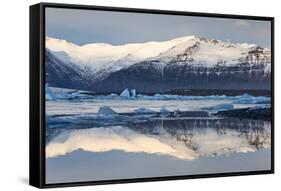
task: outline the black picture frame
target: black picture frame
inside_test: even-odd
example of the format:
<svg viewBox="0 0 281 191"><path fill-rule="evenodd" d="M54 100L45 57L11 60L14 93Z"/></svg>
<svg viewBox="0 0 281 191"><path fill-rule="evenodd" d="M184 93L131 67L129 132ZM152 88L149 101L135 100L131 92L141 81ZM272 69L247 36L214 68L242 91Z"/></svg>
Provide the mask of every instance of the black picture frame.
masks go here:
<svg viewBox="0 0 281 191"><path fill-rule="evenodd" d="M29 173L29 181L30 185L40 188L47 188L73 186L97 185L104 184L129 183L153 181L159 181L183 179L208 178L215 177L240 176L245 175L271 174L274 173L274 17L269 17L222 14L175 11L163 10L141 9L129 8L96 6L67 4L47 3L41 3L30 6L30 83L30 134ZM271 94L272 115L271 124L271 169L267 170L243 172L220 173L177 176L157 177L149 178L127 179L79 182L46 184L45 179L45 87L44 83L45 79L44 71L45 49L45 8L49 7L56 8L65 8L87 10L118 11L117 12L149 13L154 14L176 15L204 17L223 18L245 19L252 20L271 21Z"/></svg>

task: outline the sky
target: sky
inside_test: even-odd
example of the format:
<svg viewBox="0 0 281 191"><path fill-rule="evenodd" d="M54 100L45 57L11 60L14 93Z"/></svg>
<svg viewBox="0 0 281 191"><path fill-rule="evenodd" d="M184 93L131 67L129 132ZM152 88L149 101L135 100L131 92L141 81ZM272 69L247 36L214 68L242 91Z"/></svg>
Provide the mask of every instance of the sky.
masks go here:
<svg viewBox="0 0 281 191"><path fill-rule="evenodd" d="M205 17L183 16L135 13L89 10L85 10L61 8L46 8L46 35L50 37L68 40L76 44L81 45L92 43L108 43L114 45L119 45L129 43L140 43L150 41L162 41L185 36L191 35L234 42L256 44L260 46L270 48L271 32L270 21L245 20L239 19L230 19Z"/></svg>

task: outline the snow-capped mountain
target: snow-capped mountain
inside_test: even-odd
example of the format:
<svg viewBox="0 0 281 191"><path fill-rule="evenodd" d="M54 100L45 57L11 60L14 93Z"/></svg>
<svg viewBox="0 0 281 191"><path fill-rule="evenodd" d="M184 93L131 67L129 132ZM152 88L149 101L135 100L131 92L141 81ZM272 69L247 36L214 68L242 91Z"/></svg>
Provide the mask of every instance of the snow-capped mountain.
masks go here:
<svg viewBox="0 0 281 191"><path fill-rule="evenodd" d="M62 52L66 55L61 54L56 56L65 61L70 61L74 63L79 64L82 68L85 67L89 68L99 77L104 76L109 73L123 69L141 61L158 56L162 52L166 51L178 44L188 41L194 38L194 36L187 36L189 37L180 38L168 41L160 42L133 43L123 45L115 46L108 44L102 43L88 44L81 46L76 45L70 42L63 40L46 37L46 47L51 51L55 53L58 52Z"/></svg>
<svg viewBox="0 0 281 191"><path fill-rule="evenodd" d="M122 45L113 45L102 43L87 44L80 46L64 40L57 39L46 37L46 47L52 56L65 63L79 69L78 73L84 78L80 88L106 93L114 91L119 92L126 88L136 88L141 92L150 92L167 91L180 88L203 89L209 88L218 89L270 89L271 57L270 50L258 46L253 44L241 43L232 43L214 39L211 40L194 36L188 36L161 42L134 43Z"/></svg>
<svg viewBox="0 0 281 191"><path fill-rule="evenodd" d="M48 50L46 50L45 53L45 64L46 78L48 83L52 86L62 87L67 88L80 88L82 83L85 81L84 75L84 71L80 67L75 64L74 64L69 61L59 59L58 57L53 54ZM56 55L60 55L57 52Z"/></svg>

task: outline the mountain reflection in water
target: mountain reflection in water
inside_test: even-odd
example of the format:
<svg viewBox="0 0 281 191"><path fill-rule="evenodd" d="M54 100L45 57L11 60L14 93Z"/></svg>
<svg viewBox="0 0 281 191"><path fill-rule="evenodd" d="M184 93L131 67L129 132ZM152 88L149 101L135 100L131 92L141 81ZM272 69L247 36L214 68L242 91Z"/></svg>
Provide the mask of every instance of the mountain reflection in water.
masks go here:
<svg viewBox="0 0 281 191"><path fill-rule="evenodd" d="M49 158L65 155L74 151L81 149L85 151L96 152L104 152L116 150L133 153L141 153L162 155L171 156L183 160L192 160L201 157L213 156L233 153L238 152L253 152L263 148L270 148L271 144L271 122L252 120L244 120L228 118L217 119L209 118L203 119L152 119L148 121L115 126L90 128L76 127L69 128L69 124L54 133L49 138L46 148L46 157Z"/></svg>

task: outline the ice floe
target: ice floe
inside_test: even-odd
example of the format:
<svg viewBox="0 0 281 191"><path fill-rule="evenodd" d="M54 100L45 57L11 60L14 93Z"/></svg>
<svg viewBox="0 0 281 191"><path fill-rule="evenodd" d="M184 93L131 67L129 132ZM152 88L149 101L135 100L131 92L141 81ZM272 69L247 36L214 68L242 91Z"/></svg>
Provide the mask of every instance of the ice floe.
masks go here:
<svg viewBox="0 0 281 191"><path fill-rule="evenodd" d="M236 96L236 98L233 103L238 104L255 104L259 103L270 102L271 100L271 98L270 97L260 96L252 96L248 94L244 94L240 96Z"/></svg>
<svg viewBox="0 0 281 191"><path fill-rule="evenodd" d="M127 88L125 90L124 89L120 95L120 97L135 98L137 94L136 91L136 89L131 89L131 90Z"/></svg>
<svg viewBox="0 0 281 191"><path fill-rule="evenodd" d="M136 89L131 89L130 93L131 97L136 97L137 93L136 95Z"/></svg>
<svg viewBox="0 0 281 191"><path fill-rule="evenodd" d="M130 92L128 88L127 88L124 90L123 91L120 95L122 97L130 97Z"/></svg>
<svg viewBox="0 0 281 191"><path fill-rule="evenodd" d="M247 94L240 95L234 96L219 95L199 96L178 95L166 94L157 94L153 95L137 94L137 89L131 89L127 88L119 95L115 93L104 95L95 95L92 93L87 92L78 90L73 90L62 88L57 88L49 87L46 83L46 100L70 100L74 101L93 100L91 101L100 100L157 100L229 100L233 101L233 104L270 104L272 98L265 96L254 96Z"/></svg>
<svg viewBox="0 0 281 191"><path fill-rule="evenodd" d="M163 105L160 110L160 113L164 114L165 113L170 113L169 109L168 111Z"/></svg>
<svg viewBox="0 0 281 191"><path fill-rule="evenodd" d="M156 112L150 109L143 107L137 109L135 109L134 112L137 113L156 113Z"/></svg>
<svg viewBox="0 0 281 191"><path fill-rule="evenodd" d="M136 100L134 99L141 100L232 100L234 104L235 103L242 104L257 104L266 102L270 102L271 98L270 97L262 96L254 96L247 94L240 95L234 96L219 95L199 96L174 95L166 94L159 94L151 95L137 94L135 89L129 90L130 89L125 89L119 96L115 94L103 95L93 96L93 99L104 100Z"/></svg>
<svg viewBox="0 0 281 191"><path fill-rule="evenodd" d="M112 115L113 114L117 114L117 112L116 112L111 108L108 106L103 106L99 108L98 113L99 114L108 115L108 114Z"/></svg>
<svg viewBox="0 0 281 191"><path fill-rule="evenodd" d="M203 107L202 110L216 111L229 110L234 109L234 108L233 104L219 104L214 106L208 107Z"/></svg>
<svg viewBox="0 0 281 191"><path fill-rule="evenodd" d="M46 84L45 87L45 93L46 97L45 95L46 100L56 100L56 96L51 90L48 86L48 84Z"/></svg>
<svg viewBox="0 0 281 191"><path fill-rule="evenodd" d="M88 92L83 91L79 90L69 89L65 88L61 88L49 87L47 83L45 86L45 90L46 100L51 101L65 100L80 101L91 98L93 98L93 96L87 95Z"/></svg>

